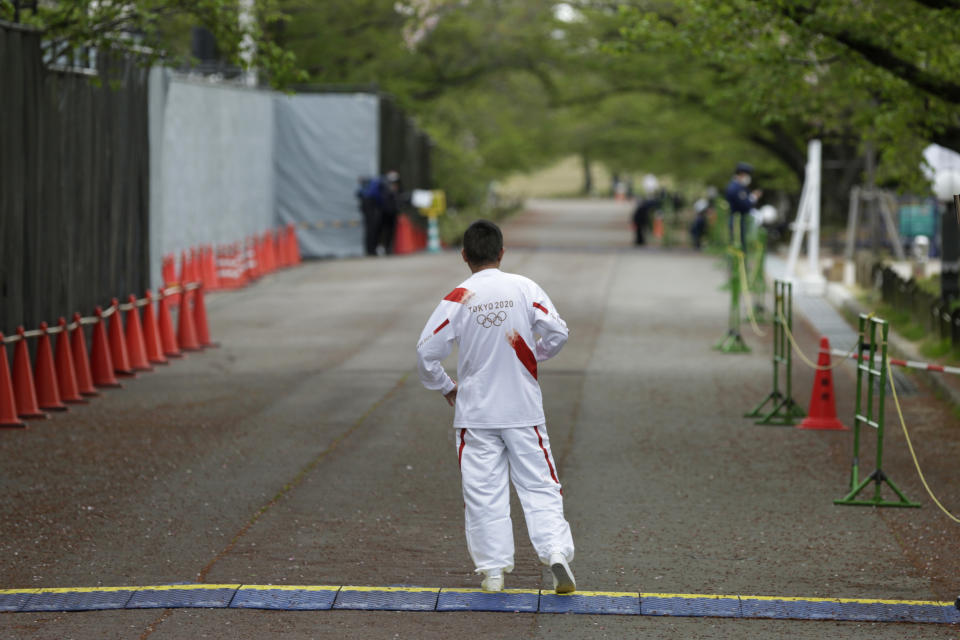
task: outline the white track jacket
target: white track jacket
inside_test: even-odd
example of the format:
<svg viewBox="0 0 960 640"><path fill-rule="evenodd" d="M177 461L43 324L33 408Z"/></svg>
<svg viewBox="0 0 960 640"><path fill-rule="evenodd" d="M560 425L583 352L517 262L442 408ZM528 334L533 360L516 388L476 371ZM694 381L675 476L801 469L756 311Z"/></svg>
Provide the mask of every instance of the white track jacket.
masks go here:
<svg viewBox="0 0 960 640"><path fill-rule="evenodd" d="M458 363L458 388L453 427L469 429L527 427L545 424L541 392L537 379L537 363L555 356L567 341L568 329L545 292L531 279L491 268L475 273L445 297L428 320L418 343L418 369L421 382L428 389L449 393L456 385L442 367L442 361L451 353L454 341L459 344Z"/></svg>

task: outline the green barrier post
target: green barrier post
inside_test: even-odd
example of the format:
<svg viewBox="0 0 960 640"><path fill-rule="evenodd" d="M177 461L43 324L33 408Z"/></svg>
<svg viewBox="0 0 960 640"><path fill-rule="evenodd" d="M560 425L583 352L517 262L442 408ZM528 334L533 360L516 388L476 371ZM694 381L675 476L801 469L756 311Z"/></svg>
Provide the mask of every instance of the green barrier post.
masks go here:
<svg viewBox="0 0 960 640"><path fill-rule="evenodd" d="M738 255L740 251L731 246L728 251L728 255L730 271L730 278L729 282L731 294L731 301L728 320L729 327L726 336L713 347L724 353L746 353L750 351L740 333L741 320L740 309L741 286L742 286L739 270Z"/></svg>
<svg viewBox="0 0 960 640"><path fill-rule="evenodd" d="M750 291L753 295L754 305L754 317L758 323L765 322L765 309L763 303L766 293L766 286L764 269L767 233L763 226L758 226L752 235L753 262L755 266L750 274Z"/></svg>
<svg viewBox="0 0 960 640"><path fill-rule="evenodd" d="M855 413L853 455L849 493L844 497L833 502L839 505L904 507L920 507L920 504L909 501L903 493L883 471L882 462L884 431L884 404L887 379L887 341L889 325L886 321L860 314L859 331ZM876 469L861 482L859 476L860 436L862 426L874 427L877 431ZM886 500L880 495L884 483L899 497L898 501ZM874 497L862 500L857 497L871 482L875 483ZM864 385L866 383L866 405L864 413L863 397ZM877 338L878 328L880 332L879 346Z"/></svg>
<svg viewBox="0 0 960 640"><path fill-rule="evenodd" d="M750 418L758 418L758 424L769 425L792 426L795 418L804 417L806 412L792 399L792 350L787 331L792 332L792 283L780 280L774 280L773 352L773 389L759 405L744 416ZM780 368L783 368L784 390L780 389Z"/></svg>

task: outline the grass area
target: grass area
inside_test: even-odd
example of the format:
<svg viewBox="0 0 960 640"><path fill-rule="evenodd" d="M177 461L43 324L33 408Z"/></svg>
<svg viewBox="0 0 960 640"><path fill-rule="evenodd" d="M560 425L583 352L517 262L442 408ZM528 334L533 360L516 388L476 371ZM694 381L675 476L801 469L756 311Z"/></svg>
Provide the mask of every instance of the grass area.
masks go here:
<svg viewBox="0 0 960 640"><path fill-rule="evenodd" d="M574 155L559 161L553 165L529 174L517 174L505 180L499 187L500 193L510 198L551 197L573 197L582 196L583 172L580 159ZM594 191L600 194L607 194L610 188L612 175L604 166L595 162L592 168Z"/></svg>
<svg viewBox="0 0 960 640"><path fill-rule="evenodd" d="M502 200L498 205L470 208L457 210L451 209L438 218L438 225L441 242L446 246L452 247L461 245L463 233L472 222L478 219L484 219L496 222L506 219L521 209L523 204L522 200L511 200Z"/></svg>
<svg viewBox="0 0 960 640"><path fill-rule="evenodd" d="M931 360L954 359L960 358L960 352L954 349L950 339L942 339L938 336L929 333L926 327L916 322L911 314L883 303L876 292L867 292L857 297L865 308L874 312L877 316L886 320L890 325L892 330L905 339L918 344L918 349L924 357ZM844 316L853 327L857 327L858 320L855 314L844 312Z"/></svg>

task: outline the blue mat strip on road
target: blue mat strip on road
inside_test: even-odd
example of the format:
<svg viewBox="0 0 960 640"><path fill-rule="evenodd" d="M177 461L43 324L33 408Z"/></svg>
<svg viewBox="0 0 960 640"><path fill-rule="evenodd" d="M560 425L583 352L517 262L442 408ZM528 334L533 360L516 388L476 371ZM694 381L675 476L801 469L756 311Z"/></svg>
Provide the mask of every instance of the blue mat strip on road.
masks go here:
<svg viewBox="0 0 960 640"><path fill-rule="evenodd" d="M281 610L323 610L338 609L416 611L477 611L715 617L960 624L960 612L953 603L928 601L760 596L583 591L567 595L535 590L509 590L494 594L472 589L448 589L413 587L304 586L217 584L179 584L150 586L0 590L0 612L83 611L152 608L247 608Z"/></svg>
<svg viewBox="0 0 960 640"><path fill-rule="evenodd" d="M436 611L488 611L511 612L538 612L540 605L540 592L536 590L520 590L508 589L498 593L487 593L473 589L441 589L439 596Z"/></svg>
<svg viewBox="0 0 960 640"><path fill-rule="evenodd" d="M299 586L283 586L245 585L239 589L230 604L230 608L246 608L284 610L330 610L341 587L319 586L315 587Z"/></svg>

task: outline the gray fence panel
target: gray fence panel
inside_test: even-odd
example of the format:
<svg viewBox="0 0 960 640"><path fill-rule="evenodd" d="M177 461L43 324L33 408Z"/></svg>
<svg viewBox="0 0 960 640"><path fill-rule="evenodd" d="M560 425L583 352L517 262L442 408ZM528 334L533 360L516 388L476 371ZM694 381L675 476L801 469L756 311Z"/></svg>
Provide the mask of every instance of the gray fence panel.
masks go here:
<svg viewBox="0 0 960 640"><path fill-rule="evenodd" d="M276 97L274 162L276 177L276 211L279 222L297 224L301 253L306 257L331 257L358 256L363 254L361 219L355 194L359 178L376 175L378 168L378 96L370 94L303 94Z"/></svg>
<svg viewBox="0 0 960 640"><path fill-rule="evenodd" d="M150 81L150 130L151 152L154 162L151 198L152 260L152 282L159 283L162 256L202 245L235 242L274 227L273 128L273 93L233 86L204 83L177 75L167 69L154 69Z"/></svg>

